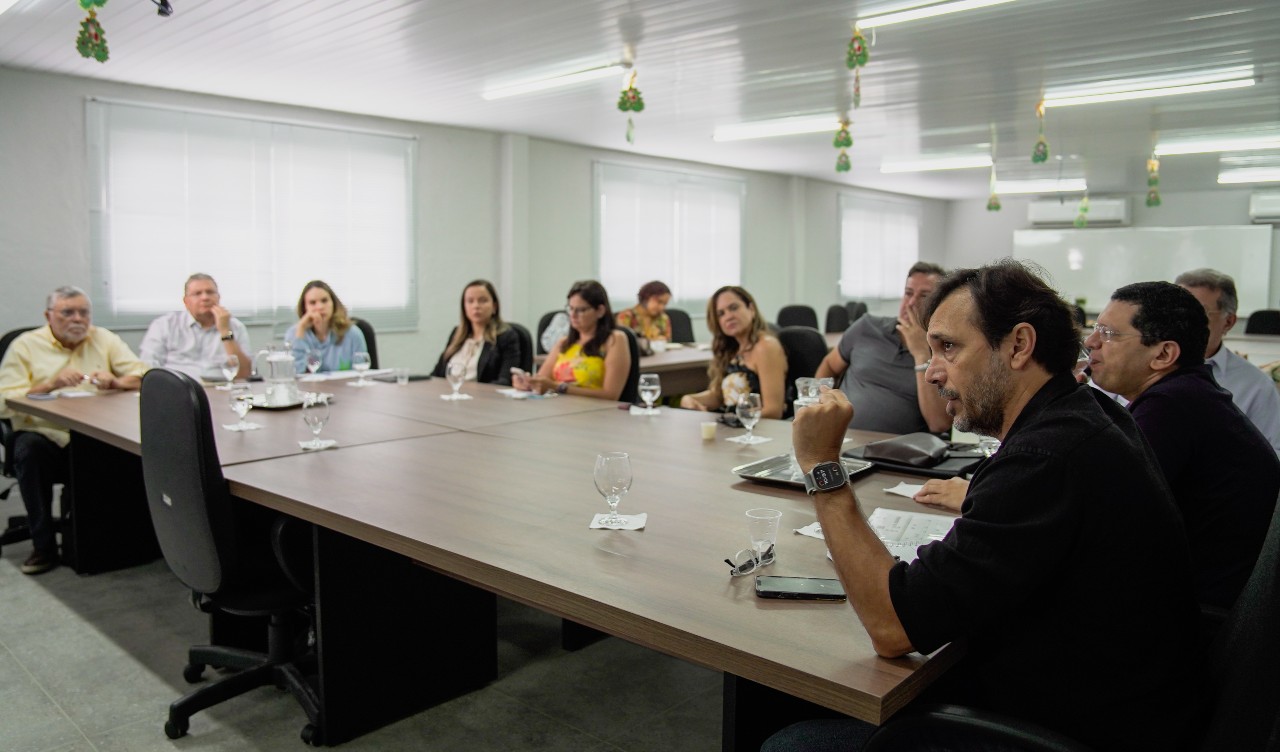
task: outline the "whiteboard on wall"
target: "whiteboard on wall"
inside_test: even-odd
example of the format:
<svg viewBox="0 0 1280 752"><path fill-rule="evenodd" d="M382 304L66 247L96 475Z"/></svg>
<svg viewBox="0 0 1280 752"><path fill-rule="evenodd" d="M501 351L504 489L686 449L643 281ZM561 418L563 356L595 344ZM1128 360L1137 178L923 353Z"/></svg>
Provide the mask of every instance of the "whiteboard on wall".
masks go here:
<svg viewBox="0 0 1280 752"><path fill-rule="evenodd" d="M1271 226L1249 226L1036 230L1014 231L1014 257L1035 262L1047 270L1049 283L1069 301L1084 297L1086 311L1097 312L1104 308L1115 288L1134 282L1159 280L1172 281L1180 273L1198 268L1209 267L1232 276L1236 282L1239 299L1239 313L1242 318L1255 310L1270 308Z"/></svg>

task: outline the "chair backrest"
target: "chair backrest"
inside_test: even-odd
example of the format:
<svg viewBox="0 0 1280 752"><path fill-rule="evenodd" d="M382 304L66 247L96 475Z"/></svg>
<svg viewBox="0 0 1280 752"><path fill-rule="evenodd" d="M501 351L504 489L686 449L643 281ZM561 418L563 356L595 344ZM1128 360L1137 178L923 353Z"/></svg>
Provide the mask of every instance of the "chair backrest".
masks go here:
<svg viewBox="0 0 1280 752"><path fill-rule="evenodd" d="M533 342L530 332L523 326L517 323L508 321L507 324L517 334L519 342L519 367L526 372L531 372L533 368L534 355Z"/></svg>
<svg viewBox="0 0 1280 752"><path fill-rule="evenodd" d="M815 329L819 326L816 311L809 305L785 305L780 309L777 320L778 327L805 326Z"/></svg>
<svg viewBox="0 0 1280 752"><path fill-rule="evenodd" d="M1270 309L1265 309L1253 312L1248 318L1245 329L1245 334L1280 334L1280 310Z"/></svg>
<svg viewBox="0 0 1280 752"><path fill-rule="evenodd" d="M850 322L848 309L844 306L837 304L833 304L827 309L825 325L824 329L825 333L842 333L849 328Z"/></svg>
<svg viewBox="0 0 1280 752"><path fill-rule="evenodd" d="M845 305L849 315L849 323L851 324L867 313L868 309L866 303L859 301L848 301Z"/></svg>
<svg viewBox="0 0 1280 752"><path fill-rule="evenodd" d="M1210 650L1207 678L1210 701L1207 733L1200 747L1205 752L1213 750L1280 750L1280 684L1280 602L1280 508L1278 504L1252 574L1220 629Z"/></svg>
<svg viewBox="0 0 1280 752"><path fill-rule="evenodd" d="M376 369L380 368L377 349L376 338L374 330L370 323L360 318L352 317L352 323L360 329L365 338L367 350L370 356L371 368Z"/></svg>
<svg viewBox="0 0 1280 752"><path fill-rule="evenodd" d="M551 322L557 314L563 313L563 309L556 309L543 314L539 321L536 333L535 343L537 348L537 354L547 354L549 349L545 347L542 340L544 334Z"/></svg>
<svg viewBox="0 0 1280 752"><path fill-rule="evenodd" d="M1086 322L1086 314L1082 306L1078 305L1073 305L1075 319L1078 326L1084 327Z"/></svg>
<svg viewBox="0 0 1280 752"><path fill-rule="evenodd" d="M0 447L3 451L2 473L4 477L14 477L13 456L13 436L12 423L8 418L0 419ZM12 342L20 335L37 327L26 327L10 330L0 337L0 362L4 356Z"/></svg>
<svg viewBox="0 0 1280 752"><path fill-rule="evenodd" d="M690 344L695 342L695 338L690 316L687 312L681 309L673 308L667 308L666 312L671 322L672 332L672 341L678 343L685 343Z"/></svg>
<svg viewBox="0 0 1280 752"><path fill-rule="evenodd" d="M173 370L158 368L148 371L142 382L140 400L141 460L149 510L161 550L172 572L188 587L199 593L213 595L224 587L235 568L236 553L229 491L218 459L207 392L193 378Z"/></svg>
<svg viewBox="0 0 1280 752"><path fill-rule="evenodd" d="M640 371L640 351L637 336L630 328L620 325L616 327L624 332L628 340L631 359L630 371L618 401L636 405L639 401L638 387Z"/></svg>
<svg viewBox="0 0 1280 752"><path fill-rule="evenodd" d="M787 368L784 417L789 417L793 414L796 395L795 379L802 377L813 377L828 351L825 337L816 328L797 326L783 328L776 334L787 356Z"/></svg>

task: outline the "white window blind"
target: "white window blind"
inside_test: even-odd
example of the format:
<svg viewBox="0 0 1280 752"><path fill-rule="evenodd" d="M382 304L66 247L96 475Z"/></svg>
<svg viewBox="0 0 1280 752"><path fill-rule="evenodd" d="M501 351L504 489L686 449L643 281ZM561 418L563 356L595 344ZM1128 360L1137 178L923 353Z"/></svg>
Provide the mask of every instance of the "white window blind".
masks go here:
<svg viewBox="0 0 1280 752"><path fill-rule="evenodd" d="M413 168L416 145L412 138L122 103L89 101L88 132L91 181L91 229L96 323L118 327L143 326L158 314L180 308L183 281L195 271L216 277L226 307L243 320L291 322L303 284L314 278L328 281L351 311L382 329L411 328L417 324L413 219Z"/></svg>
<svg viewBox="0 0 1280 752"><path fill-rule="evenodd" d="M676 301L703 301L721 286L740 282L742 208L745 186L742 181L600 162L596 164L597 224L597 254L600 280L619 304L633 305L634 295L641 285L656 278L668 284Z"/></svg>
<svg viewBox="0 0 1280 752"><path fill-rule="evenodd" d="M921 210L917 204L901 201L870 198L861 195L841 194L841 268L840 291L842 297L860 299L900 298L907 270L919 260L919 245Z"/></svg>

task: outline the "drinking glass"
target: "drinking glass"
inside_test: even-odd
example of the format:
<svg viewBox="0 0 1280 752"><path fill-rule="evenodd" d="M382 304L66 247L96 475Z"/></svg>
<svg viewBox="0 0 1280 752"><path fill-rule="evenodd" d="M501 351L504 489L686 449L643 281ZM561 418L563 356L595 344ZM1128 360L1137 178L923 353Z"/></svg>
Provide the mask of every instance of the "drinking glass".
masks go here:
<svg viewBox="0 0 1280 752"><path fill-rule="evenodd" d="M764 440L753 436L753 429L760 419L762 408L761 396L757 393L752 393L742 396L736 405L736 413L739 420L748 431L741 439L741 443L748 444L758 443Z"/></svg>
<svg viewBox="0 0 1280 752"><path fill-rule="evenodd" d="M1088 349L1082 347L1078 355L1076 364L1073 370L1073 375L1079 380L1086 369L1089 365L1090 357L1090 353Z"/></svg>
<svg viewBox="0 0 1280 752"><path fill-rule="evenodd" d="M322 365L322 360L320 352L311 349L306 355L305 360L305 366L308 374L314 376Z"/></svg>
<svg viewBox="0 0 1280 752"><path fill-rule="evenodd" d="M653 373L647 373L639 375L638 389L639 395L646 404L646 414L653 415L660 413L657 409L653 407L653 403L660 397L661 393L660 375Z"/></svg>
<svg viewBox="0 0 1280 752"><path fill-rule="evenodd" d="M239 371L240 365L238 357L233 354L225 356L218 364L222 374L226 380L226 384L216 387L218 390L229 391L234 388L233 384L235 377Z"/></svg>
<svg viewBox="0 0 1280 752"><path fill-rule="evenodd" d="M753 551L758 565L766 554L775 544L780 525L781 511L767 508L756 508L747 510L748 530Z"/></svg>
<svg viewBox="0 0 1280 752"><path fill-rule="evenodd" d="M254 430L258 425L246 421L247 414L252 410L254 396L252 392L247 389L233 390L229 399L230 409L237 415L239 420L231 429L238 431Z"/></svg>
<svg viewBox="0 0 1280 752"><path fill-rule="evenodd" d="M304 423L308 426L313 435L312 439L303 445L308 449L322 449L325 445L319 438L320 433L328 421L330 413L328 395L315 393L306 393L303 398L302 415Z"/></svg>
<svg viewBox="0 0 1280 752"><path fill-rule="evenodd" d="M355 352L352 357L352 367L359 375L357 382L352 386L363 387L370 385L365 380L365 373L371 368L371 359L368 352Z"/></svg>
<svg viewBox="0 0 1280 752"><path fill-rule="evenodd" d="M452 360L447 364L446 371L446 378L452 389L452 394L450 399L457 400L460 396L460 389L465 379L466 371L466 363L459 360Z"/></svg>
<svg viewBox="0 0 1280 752"><path fill-rule="evenodd" d="M997 452L1001 445L1001 441L993 437L985 436L980 436L978 443L979 450L984 456L989 458Z"/></svg>
<svg viewBox="0 0 1280 752"><path fill-rule="evenodd" d="M628 454L624 452L603 452L597 456L594 469L594 481L597 489L604 497L610 508L610 513L599 523L607 527L619 527L625 524L626 520L616 512L621 498L630 488L632 481L632 471Z"/></svg>

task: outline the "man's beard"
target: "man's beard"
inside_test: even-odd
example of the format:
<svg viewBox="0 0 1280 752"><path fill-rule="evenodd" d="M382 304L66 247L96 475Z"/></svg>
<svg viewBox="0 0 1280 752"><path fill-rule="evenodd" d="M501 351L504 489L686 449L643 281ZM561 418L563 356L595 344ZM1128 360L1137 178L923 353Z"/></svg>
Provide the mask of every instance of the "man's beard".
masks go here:
<svg viewBox="0 0 1280 752"><path fill-rule="evenodd" d="M943 398L959 398L961 408L954 421L954 427L960 431L996 437L1003 431L1005 417L1005 405L1010 386L1010 371L1002 362L997 352L992 352L988 368L982 372L967 391L968 396L962 396L956 391L943 388L938 391Z"/></svg>

